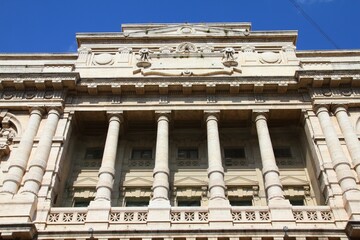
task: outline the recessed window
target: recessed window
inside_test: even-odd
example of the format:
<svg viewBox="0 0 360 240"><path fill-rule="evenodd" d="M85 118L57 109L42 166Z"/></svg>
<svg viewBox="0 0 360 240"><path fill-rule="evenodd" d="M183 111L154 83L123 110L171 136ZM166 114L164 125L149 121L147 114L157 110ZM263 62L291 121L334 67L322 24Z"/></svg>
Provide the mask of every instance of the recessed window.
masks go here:
<svg viewBox="0 0 360 240"><path fill-rule="evenodd" d="M152 149L133 149L132 152L131 158L135 160L148 160L152 159Z"/></svg>
<svg viewBox="0 0 360 240"><path fill-rule="evenodd" d="M245 158L245 152L244 148L225 148L224 151L225 159L236 159Z"/></svg>
<svg viewBox="0 0 360 240"><path fill-rule="evenodd" d="M85 155L85 159L89 160L94 159L102 159L103 154L104 150L103 148L90 148L86 149Z"/></svg>
<svg viewBox="0 0 360 240"><path fill-rule="evenodd" d="M75 198L74 201L73 206L76 207L88 207L90 203L94 198Z"/></svg>
<svg viewBox="0 0 360 240"><path fill-rule="evenodd" d="M274 154L276 158L291 158L292 156L292 155L290 147L274 147Z"/></svg>
<svg viewBox="0 0 360 240"><path fill-rule="evenodd" d="M177 158L181 160L193 160L198 159L198 149L192 148L179 148L178 151Z"/></svg>
<svg viewBox="0 0 360 240"><path fill-rule="evenodd" d="M296 206L303 206L305 205L305 201L303 197L299 196L295 197L286 197L289 201L291 205Z"/></svg>
<svg viewBox="0 0 360 240"><path fill-rule="evenodd" d="M201 202L200 198L178 198L177 201L177 206L186 207L192 207L201 206Z"/></svg>
<svg viewBox="0 0 360 240"><path fill-rule="evenodd" d="M245 198L243 199L239 198L235 198L231 199L230 197L229 202L230 200L230 205L233 206L251 206L253 205L252 200L251 198Z"/></svg>
<svg viewBox="0 0 360 240"><path fill-rule="evenodd" d="M149 203L149 199L148 198L140 197L133 197L129 198L126 198L126 207L147 207Z"/></svg>

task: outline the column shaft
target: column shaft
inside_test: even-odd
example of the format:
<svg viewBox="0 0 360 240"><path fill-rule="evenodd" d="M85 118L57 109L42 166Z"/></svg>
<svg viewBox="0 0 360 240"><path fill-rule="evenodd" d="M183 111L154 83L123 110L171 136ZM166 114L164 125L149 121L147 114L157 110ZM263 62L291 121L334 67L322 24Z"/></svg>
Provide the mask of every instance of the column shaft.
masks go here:
<svg viewBox="0 0 360 240"><path fill-rule="evenodd" d="M99 180L97 186L97 190L95 200L106 200L111 201L111 193L113 189L114 180L115 174L115 167L116 157L118 145L119 134L121 119L119 114L115 114L110 117L108 130L105 145L101 166L99 170Z"/></svg>
<svg viewBox="0 0 360 240"><path fill-rule="evenodd" d="M351 190L357 190L355 178L352 174L351 170L350 165L344 153L340 142L331 121L328 110L325 106L321 106L316 109L316 114L318 117L328 148L333 165L341 188L344 193Z"/></svg>
<svg viewBox="0 0 360 240"><path fill-rule="evenodd" d="M27 128L22 136L18 147L14 153L14 157L11 160L8 173L5 178L3 183L3 187L1 192L8 193L13 195L17 193L20 183L24 174L31 151L33 146L33 142L39 127L42 117L43 111L38 108L33 108L30 113L30 117Z"/></svg>
<svg viewBox="0 0 360 240"><path fill-rule="evenodd" d="M348 116L347 109L343 106L339 105L335 108L334 112L343 134L345 139L346 144L350 153L354 167L359 177L360 177L360 143L357 136L355 131L352 126L352 125Z"/></svg>
<svg viewBox="0 0 360 240"><path fill-rule="evenodd" d="M222 160L221 155L219 135L218 128L218 118L216 113L208 113L206 117L207 129L207 138L208 160L208 172L209 184L210 200L215 199L226 199L225 194L224 170L222 166Z"/></svg>
<svg viewBox="0 0 360 240"><path fill-rule="evenodd" d="M154 180L153 185L153 200L164 200L168 201L169 191L169 168L168 164L169 152L169 118L168 114L164 113L159 115L158 119L157 136L156 142L155 165L153 175Z"/></svg>
<svg viewBox="0 0 360 240"><path fill-rule="evenodd" d="M24 185L22 193L29 193L33 194L37 196L38 192L40 188L44 173L46 169L48 158L49 157L52 145L52 141L56 130L60 115L59 111L56 109L51 109L48 113L48 117L37 147L34 157L30 163L29 170L25 177Z"/></svg>
<svg viewBox="0 0 360 240"><path fill-rule="evenodd" d="M263 169L262 170L264 178L265 184L265 189L267 193L267 197L268 201L274 199L284 199L282 187L279 176L279 171L276 162L275 158L272 144L267 124L267 117L266 113L258 113L255 119L258 138Z"/></svg>

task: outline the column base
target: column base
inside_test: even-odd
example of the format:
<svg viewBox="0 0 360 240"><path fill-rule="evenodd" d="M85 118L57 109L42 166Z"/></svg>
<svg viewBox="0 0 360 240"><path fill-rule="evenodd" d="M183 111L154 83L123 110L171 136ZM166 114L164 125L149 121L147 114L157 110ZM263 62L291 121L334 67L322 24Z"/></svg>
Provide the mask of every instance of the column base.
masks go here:
<svg viewBox="0 0 360 240"><path fill-rule="evenodd" d="M271 216L271 221L273 226L283 227L286 225L287 227L296 225L296 223L294 219L292 210L292 206L289 201L290 200L284 199L274 199L268 201L268 204ZM293 221L290 220L293 219Z"/></svg>
<svg viewBox="0 0 360 240"><path fill-rule="evenodd" d="M97 200L91 201L88 207L88 211L85 224L88 228L92 228L94 230L105 230L108 228L109 220L109 216L111 207L111 203L110 201L101 199L102 200Z"/></svg>
<svg viewBox="0 0 360 240"><path fill-rule="evenodd" d="M347 192L343 194L343 198L345 205L345 209L348 214L349 218L349 220L354 221L360 221L360 206L359 201L360 197L360 193L359 191L356 191L352 192Z"/></svg>
<svg viewBox="0 0 360 240"><path fill-rule="evenodd" d="M15 195L14 197L10 196L2 197L0 199L0 224L19 223L29 223L33 221L35 214L37 203L37 197L34 195L20 194L22 195Z"/></svg>
<svg viewBox="0 0 360 240"><path fill-rule="evenodd" d="M211 227L218 228L222 228L231 227L233 223L233 221L231 213L231 207L230 203L228 199L223 199L217 198L219 199L213 199L209 200L209 206L208 204L209 214L209 224Z"/></svg>
<svg viewBox="0 0 360 240"><path fill-rule="evenodd" d="M161 199L154 199L156 200L151 200L148 207L148 216L147 225L156 227L158 229L167 229L169 228L171 224L170 213L171 207L170 202L169 200Z"/></svg>

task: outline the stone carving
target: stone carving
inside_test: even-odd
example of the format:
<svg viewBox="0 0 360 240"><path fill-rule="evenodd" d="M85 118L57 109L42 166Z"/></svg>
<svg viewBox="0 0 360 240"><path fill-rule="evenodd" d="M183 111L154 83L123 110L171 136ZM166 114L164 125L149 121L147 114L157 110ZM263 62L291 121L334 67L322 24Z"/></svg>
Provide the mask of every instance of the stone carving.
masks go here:
<svg viewBox="0 0 360 240"><path fill-rule="evenodd" d="M169 54L173 52L175 50L171 47L169 46L165 46L163 47L162 47L158 50L160 50L160 53L165 54Z"/></svg>
<svg viewBox="0 0 360 240"><path fill-rule="evenodd" d="M113 55L109 53L100 53L102 54L95 55L94 58L94 64L99 65L111 65L113 63L113 59L114 59Z"/></svg>
<svg viewBox="0 0 360 240"><path fill-rule="evenodd" d="M232 75L236 72L241 74L241 69L240 69L233 67L234 68L219 70L215 70L193 71L188 70L168 72L164 71L151 70L137 69L132 72L135 74L141 73L144 76L205 76L226 75Z"/></svg>
<svg viewBox="0 0 360 240"><path fill-rule="evenodd" d="M193 44L189 42L186 42L179 44L177 48L177 52L185 53L196 52L197 52L197 47Z"/></svg>
<svg viewBox="0 0 360 240"><path fill-rule="evenodd" d="M235 57L234 58L235 52L234 48L228 47L223 50L222 49L223 55L223 64L228 67L235 66L239 65L238 64Z"/></svg>
<svg viewBox="0 0 360 240"><path fill-rule="evenodd" d="M145 67L143 68L151 66L150 59L150 55L151 51L149 49L145 48L139 50L140 58L136 65L139 67Z"/></svg>
<svg viewBox="0 0 360 240"><path fill-rule="evenodd" d="M270 51L266 51L260 54L260 59L259 59L261 63L271 63L269 64L280 63L281 61L281 59L279 53L277 53Z"/></svg>
<svg viewBox="0 0 360 240"><path fill-rule="evenodd" d="M210 53L214 51L214 47L206 45L205 45L201 47L200 46L200 51L204 53Z"/></svg>
<svg viewBox="0 0 360 240"><path fill-rule="evenodd" d="M190 34L195 32L195 31L192 27L186 26L185 27L181 27L179 30L180 33L186 34Z"/></svg>

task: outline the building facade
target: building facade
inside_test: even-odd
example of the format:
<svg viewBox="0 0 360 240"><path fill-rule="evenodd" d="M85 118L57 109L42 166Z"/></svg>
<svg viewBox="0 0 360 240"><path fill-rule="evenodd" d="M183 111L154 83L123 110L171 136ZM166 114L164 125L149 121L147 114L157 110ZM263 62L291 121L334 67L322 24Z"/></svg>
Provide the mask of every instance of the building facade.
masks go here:
<svg viewBox="0 0 360 240"><path fill-rule="evenodd" d="M360 236L360 142L360 50L296 51L297 31L252 31L250 23L211 23L207 24L127 24L122 26L122 33L77 33L78 53L60 54L0 54L0 157L0 239L88 239L159 240L275 240L283 239L304 240L334 240L355 239Z"/></svg>

